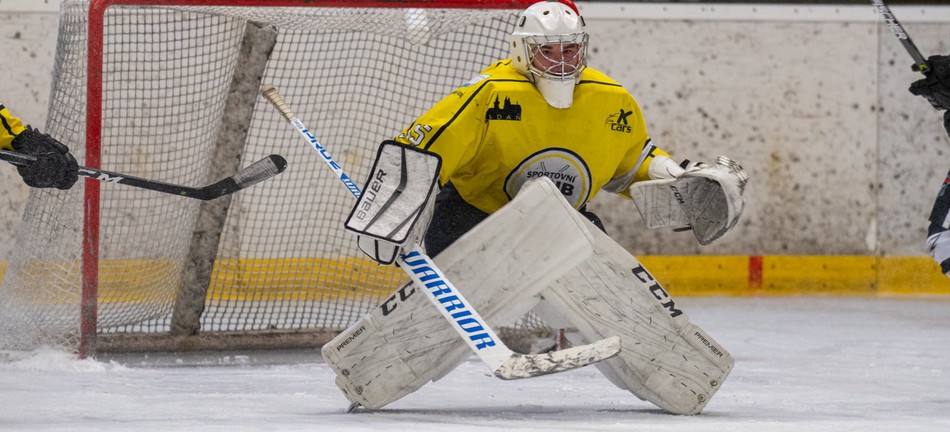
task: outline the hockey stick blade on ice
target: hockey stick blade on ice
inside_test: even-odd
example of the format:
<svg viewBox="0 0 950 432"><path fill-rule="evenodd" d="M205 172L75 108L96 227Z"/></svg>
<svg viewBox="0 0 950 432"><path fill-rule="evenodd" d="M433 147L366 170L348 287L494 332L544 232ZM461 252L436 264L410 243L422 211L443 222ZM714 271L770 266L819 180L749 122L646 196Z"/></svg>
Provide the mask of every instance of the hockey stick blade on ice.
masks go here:
<svg viewBox="0 0 950 432"><path fill-rule="evenodd" d="M239 191L275 176L285 170L287 163L281 155L270 155L241 170L236 174L209 185L201 187L192 187L141 178L125 174L80 166L78 175L109 183L114 183L200 200L210 200ZM0 149L0 159L18 166L27 166L37 161L35 156L8 151Z"/></svg>
<svg viewBox="0 0 950 432"><path fill-rule="evenodd" d="M615 336L582 346L540 355L523 355L512 352L436 265L417 244L410 244L402 250L397 259L400 268L419 286L431 284L434 277L438 278L445 291L452 292L459 300L453 308L457 313L460 304L470 315L465 316L473 320L467 325L479 325L489 337L475 341L468 337L468 333L446 307L430 290L422 289L426 296L470 348L489 368L496 377L503 379L519 379L549 374L573 369L613 357L621 351L620 338ZM321 156L326 165L332 170L355 198L359 198L361 192L359 188L333 159L325 148L296 116L272 85L263 85L260 93L266 98ZM426 266L427 281L422 281L419 273L412 270Z"/></svg>
<svg viewBox="0 0 950 432"><path fill-rule="evenodd" d="M930 72L930 67L928 63L895 16L883 0L871 0L871 4L881 16L885 23L901 43L916 63L912 66L912 70L922 73L926 75Z"/></svg>

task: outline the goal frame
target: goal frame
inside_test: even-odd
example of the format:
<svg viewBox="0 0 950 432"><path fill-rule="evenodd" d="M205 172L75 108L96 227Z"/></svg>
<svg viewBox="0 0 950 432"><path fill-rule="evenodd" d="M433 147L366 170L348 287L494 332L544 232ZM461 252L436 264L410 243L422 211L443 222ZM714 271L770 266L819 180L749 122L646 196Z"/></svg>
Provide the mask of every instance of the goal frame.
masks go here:
<svg viewBox="0 0 950 432"><path fill-rule="evenodd" d="M159 7L190 6L271 7L377 8L462 9L501 9L523 10L538 0L412 0L408 1L390 0L135 0L90 0L88 16L87 63L86 85L87 85L85 146L85 165L91 168L101 168L101 158L103 94L103 56L105 16L108 8L115 6L154 6ZM85 179L83 195L83 216L81 266L80 328L78 356L82 358L95 354L98 316L100 222L100 186L98 181ZM560 0L570 6L576 10L576 6L569 0Z"/></svg>

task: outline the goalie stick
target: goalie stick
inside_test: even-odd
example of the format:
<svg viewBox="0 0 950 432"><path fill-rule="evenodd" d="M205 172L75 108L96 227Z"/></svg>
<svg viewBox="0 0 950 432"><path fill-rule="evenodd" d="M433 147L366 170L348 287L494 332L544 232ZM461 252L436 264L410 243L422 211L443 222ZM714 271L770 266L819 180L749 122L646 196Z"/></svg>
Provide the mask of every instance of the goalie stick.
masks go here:
<svg viewBox="0 0 950 432"><path fill-rule="evenodd" d="M603 339L590 344L538 355L527 355L515 353L508 348L486 322L417 244L411 242L396 258L397 263L418 287L439 286L439 293L449 293L457 299L450 303L443 303L431 289L421 289L472 351L485 363L496 377L503 379L519 379L549 374L573 369L613 357L620 352L620 338L616 336ZM358 199L361 194L360 189L287 105L273 85L263 85L260 92L307 141L321 156L326 165L334 172L354 197ZM474 328L479 328L479 337L474 337L470 331Z"/></svg>
<svg viewBox="0 0 950 432"><path fill-rule="evenodd" d="M78 175L109 183L116 183L144 189L200 200L211 200L246 188L277 175L285 170L287 163L281 155L270 155L241 170L235 174L212 184L201 187L192 187L141 178L125 174L81 166L78 171ZM36 156L8 151L0 149L0 159L17 166L28 166L37 160Z"/></svg>
<svg viewBox="0 0 950 432"><path fill-rule="evenodd" d="M883 0L871 0L871 3L875 8L891 31L899 40L915 62L911 69L926 75L930 72L930 67L928 63L905 30Z"/></svg>

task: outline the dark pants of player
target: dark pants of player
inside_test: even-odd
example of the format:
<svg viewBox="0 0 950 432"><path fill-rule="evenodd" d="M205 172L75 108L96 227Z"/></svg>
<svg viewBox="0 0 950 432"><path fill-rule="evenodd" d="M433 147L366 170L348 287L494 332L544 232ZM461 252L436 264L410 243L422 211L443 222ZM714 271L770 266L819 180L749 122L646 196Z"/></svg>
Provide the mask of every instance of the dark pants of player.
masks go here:
<svg viewBox="0 0 950 432"><path fill-rule="evenodd" d="M929 219L930 223L928 230L928 237L935 235L948 229L942 225L947 218L948 212L950 212L950 172L948 172L935 200ZM946 274L950 274L950 260L946 260L940 264L942 271Z"/></svg>
<svg viewBox="0 0 950 432"><path fill-rule="evenodd" d="M460 237L486 218L488 214L478 209L465 201L450 182L443 187L436 197L433 216L424 238L426 252L431 256L436 256ZM603 224L597 215L587 211L585 206L578 211L602 231L606 232Z"/></svg>

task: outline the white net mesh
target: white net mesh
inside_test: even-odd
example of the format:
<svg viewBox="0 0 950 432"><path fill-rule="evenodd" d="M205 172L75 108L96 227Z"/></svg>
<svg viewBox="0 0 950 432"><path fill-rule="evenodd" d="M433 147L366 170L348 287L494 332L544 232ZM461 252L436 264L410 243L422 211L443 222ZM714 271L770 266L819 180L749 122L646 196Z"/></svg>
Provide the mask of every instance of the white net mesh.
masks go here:
<svg viewBox="0 0 950 432"><path fill-rule="evenodd" d="M83 274L98 291L98 334L164 334L177 326L187 333L341 330L367 312L405 279L400 270L366 261L341 226L354 201L313 151L256 92L261 82L273 84L352 178L362 185L379 141L391 137L439 99L493 61L507 57L507 36L522 5L508 4L509 9L427 8L233 7L178 6L174 7L112 6L105 9L102 28L102 61L101 128L101 151L87 140L87 104L100 96L87 86L87 43L100 30L89 17L90 1L68 0L63 3L47 131L70 147L82 164L87 153L99 152L103 169L184 185L201 185L214 181L216 163L239 168L275 152L287 158L290 167L282 175L231 196L216 212L197 201L118 185L99 184L99 198L85 193L81 182L69 192L35 190L28 201L12 261L0 291L0 322L4 345L33 344L38 340L74 347L79 341ZM209 280L197 285L184 276L190 266L213 260ZM276 39L272 49L250 32L249 21ZM197 221L210 211L220 222L209 227ZM250 64L260 65L263 72L241 79ZM218 238L210 248L200 246L201 238ZM196 316L194 323L176 324L178 317ZM87 239L94 236L98 228L98 254ZM234 143L221 138L228 134L241 137ZM242 95L252 103L233 103Z"/></svg>

